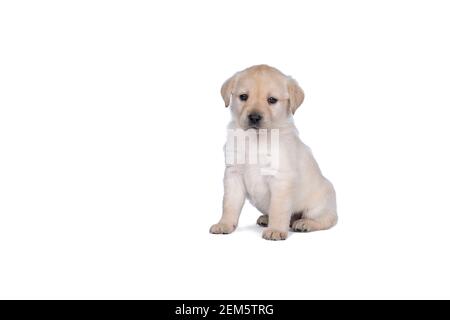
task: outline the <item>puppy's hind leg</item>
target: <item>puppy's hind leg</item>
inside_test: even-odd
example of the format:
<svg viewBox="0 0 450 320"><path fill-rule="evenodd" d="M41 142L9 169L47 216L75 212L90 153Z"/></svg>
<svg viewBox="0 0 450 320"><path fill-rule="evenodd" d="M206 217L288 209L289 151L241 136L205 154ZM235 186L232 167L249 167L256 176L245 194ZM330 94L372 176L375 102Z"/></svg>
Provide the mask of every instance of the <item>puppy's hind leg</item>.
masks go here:
<svg viewBox="0 0 450 320"><path fill-rule="evenodd" d="M334 226L337 222L337 217L336 210L326 209L305 211L300 219L296 220L291 223L291 227L293 231L302 232L310 232L329 229Z"/></svg>
<svg viewBox="0 0 450 320"><path fill-rule="evenodd" d="M265 227L267 227L269 222L269 218L267 214L264 214L262 215L258 218L256 223L260 226Z"/></svg>

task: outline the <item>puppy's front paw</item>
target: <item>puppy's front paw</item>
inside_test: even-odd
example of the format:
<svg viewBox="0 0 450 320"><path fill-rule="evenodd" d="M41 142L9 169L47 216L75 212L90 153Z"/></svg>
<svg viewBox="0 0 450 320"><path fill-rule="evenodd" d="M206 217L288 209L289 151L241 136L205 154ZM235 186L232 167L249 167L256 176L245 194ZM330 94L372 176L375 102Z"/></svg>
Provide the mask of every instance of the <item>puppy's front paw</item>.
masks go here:
<svg viewBox="0 0 450 320"><path fill-rule="evenodd" d="M235 230L235 226L222 223L218 223L211 226L210 231L210 233L215 234L227 234L231 233Z"/></svg>
<svg viewBox="0 0 450 320"><path fill-rule="evenodd" d="M270 228L266 228L263 232L262 237L267 240L284 240L287 238L288 234L288 232L277 231Z"/></svg>

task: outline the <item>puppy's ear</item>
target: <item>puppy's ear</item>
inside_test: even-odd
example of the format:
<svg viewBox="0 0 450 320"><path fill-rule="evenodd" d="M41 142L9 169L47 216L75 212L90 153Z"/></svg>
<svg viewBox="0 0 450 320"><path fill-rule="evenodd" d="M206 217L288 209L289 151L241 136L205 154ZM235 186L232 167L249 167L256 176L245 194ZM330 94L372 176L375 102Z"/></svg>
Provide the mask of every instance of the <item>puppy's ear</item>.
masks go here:
<svg viewBox="0 0 450 320"><path fill-rule="evenodd" d="M225 107L228 107L230 103L230 99L232 92L234 86L236 81L237 75L238 74L235 74L227 80L224 83L221 88L221 94L225 104Z"/></svg>
<svg viewBox="0 0 450 320"><path fill-rule="evenodd" d="M304 93L302 89L298 84L296 80L290 77L288 79L289 105L292 113L293 115L297 109L302 103L304 99Z"/></svg>

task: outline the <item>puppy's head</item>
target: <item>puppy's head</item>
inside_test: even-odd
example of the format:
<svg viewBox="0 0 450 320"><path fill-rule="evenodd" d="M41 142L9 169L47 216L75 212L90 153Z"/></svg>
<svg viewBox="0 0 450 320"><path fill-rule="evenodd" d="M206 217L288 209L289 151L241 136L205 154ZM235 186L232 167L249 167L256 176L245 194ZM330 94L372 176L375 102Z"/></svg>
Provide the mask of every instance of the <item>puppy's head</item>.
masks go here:
<svg viewBox="0 0 450 320"><path fill-rule="evenodd" d="M238 127L246 130L252 128L256 129L265 128L273 128L282 126L302 103L304 98L304 94L302 90L294 79L285 75L275 68L265 65L256 65L237 73L227 80L222 86L221 93L226 106L230 105L232 113L233 119Z"/></svg>

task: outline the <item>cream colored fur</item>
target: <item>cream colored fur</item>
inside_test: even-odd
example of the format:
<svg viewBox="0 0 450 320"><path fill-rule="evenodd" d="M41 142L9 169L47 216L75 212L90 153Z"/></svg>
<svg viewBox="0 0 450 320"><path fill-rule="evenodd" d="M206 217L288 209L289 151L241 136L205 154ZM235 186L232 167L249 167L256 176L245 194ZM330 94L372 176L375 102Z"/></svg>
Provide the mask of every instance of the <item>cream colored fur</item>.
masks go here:
<svg viewBox="0 0 450 320"><path fill-rule="evenodd" d="M263 230L263 238L270 240L283 240L287 238L290 226L293 231L307 232L328 229L336 224L337 218L335 192L333 186L322 174L310 150L299 138L293 119L293 114L303 101L304 93L295 80L266 65L257 65L239 72L226 81L222 86L221 93L226 106L230 105L232 118L228 129L259 130L249 127L248 116L252 111L262 114L261 129L279 129L279 168L275 175L263 175L258 164L235 164L227 165L224 177L223 213L219 222L210 228L210 232L216 234L228 234L236 229L241 211L246 198L263 214L257 221L258 225L269 226ZM268 97L274 97L279 100L274 104L268 104ZM244 102L238 97L242 94L248 94L248 99Z"/></svg>

